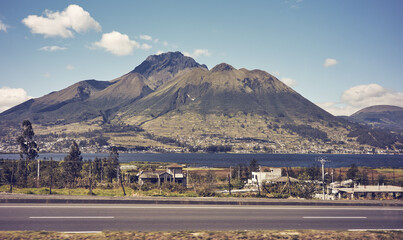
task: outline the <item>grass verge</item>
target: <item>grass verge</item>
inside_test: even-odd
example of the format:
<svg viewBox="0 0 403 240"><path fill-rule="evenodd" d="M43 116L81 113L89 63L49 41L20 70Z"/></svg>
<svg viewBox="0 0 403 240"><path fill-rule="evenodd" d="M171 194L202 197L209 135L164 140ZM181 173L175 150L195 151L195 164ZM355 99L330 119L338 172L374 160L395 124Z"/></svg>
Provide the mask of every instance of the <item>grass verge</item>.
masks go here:
<svg viewBox="0 0 403 240"><path fill-rule="evenodd" d="M299 230L288 230L284 231L276 230L265 230L263 231L195 231L149 232L139 232L135 231L117 232L83 233L68 233L37 231L0 231L0 239L73 239L71 240L80 239L160 239L164 240L187 239L209 239L213 240L224 239L310 239L330 239L334 240L339 239L383 239L387 240L392 239L403 239L403 231L360 231L356 232L342 231Z"/></svg>

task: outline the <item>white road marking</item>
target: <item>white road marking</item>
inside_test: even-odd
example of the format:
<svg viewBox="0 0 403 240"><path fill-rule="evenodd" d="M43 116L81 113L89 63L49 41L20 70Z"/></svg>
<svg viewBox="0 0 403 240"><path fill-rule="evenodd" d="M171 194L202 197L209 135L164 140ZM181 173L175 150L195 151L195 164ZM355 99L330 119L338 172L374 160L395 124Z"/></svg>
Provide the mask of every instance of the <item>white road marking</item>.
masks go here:
<svg viewBox="0 0 403 240"><path fill-rule="evenodd" d="M348 231L403 231L403 229L348 229Z"/></svg>
<svg viewBox="0 0 403 240"><path fill-rule="evenodd" d="M341 216L305 216L302 218L309 219L365 219L368 217L357 217Z"/></svg>
<svg viewBox="0 0 403 240"><path fill-rule="evenodd" d="M113 216L31 216L30 219L112 219L115 217Z"/></svg>

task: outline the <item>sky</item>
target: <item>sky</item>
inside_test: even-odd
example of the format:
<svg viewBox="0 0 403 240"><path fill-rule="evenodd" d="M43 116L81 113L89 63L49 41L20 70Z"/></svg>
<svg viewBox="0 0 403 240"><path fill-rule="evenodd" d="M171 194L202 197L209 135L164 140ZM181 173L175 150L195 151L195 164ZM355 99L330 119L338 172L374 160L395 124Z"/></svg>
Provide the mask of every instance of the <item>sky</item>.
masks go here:
<svg viewBox="0 0 403 240"><path fill-rule="evenodd" d="M109 81L131 71L150 55L171 51L179 51L212 68L219 63L225 62L237 68L260 69L272 74L306 98L334 115L350 115L365 107L384 104L403 107L403 0L340 0L336 1L314 0L265 0L259 1L223 0L185 1L173 0L123 1L89 0L85 1L49 0L34 1L30 0L0 0L0 112L34 97L40 97L54 91L60 90L82 80L92 79Z"/></svg>

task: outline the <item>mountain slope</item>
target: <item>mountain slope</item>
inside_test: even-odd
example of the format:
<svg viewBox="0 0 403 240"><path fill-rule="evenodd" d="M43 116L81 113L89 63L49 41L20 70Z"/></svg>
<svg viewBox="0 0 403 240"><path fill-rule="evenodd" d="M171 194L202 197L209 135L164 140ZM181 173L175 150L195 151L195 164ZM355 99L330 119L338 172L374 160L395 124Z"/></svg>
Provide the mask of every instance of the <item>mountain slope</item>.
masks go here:
<svg viewBox="0 0 403 240"><path fill-rule="evenodd" d="M174 111L181 111L196 112L203 115L208 114L223 114L227 115L240 113L245 114L255 114L286 119L290 121L320 120L337 121L334 117L307 100L293 90L271 75L265 72L258 70L249 71L245 69L238 70L227 64L223 63L218 65L209 71L201 68L192 69L191 71L185 72L172 79L170 84L164 86L150 95L127 107L127 115L134 114L150 115L155 117Z"/></svg>
<svg viewBox="0 0 403 240"><path fill-rule="evenodd" d="M348 118L355 122L366 124L371 126L389 129L394 131L403 132L403 108L397 106L383 105L378 105L374 106L371 106L363 109L355 113Z"/></svg>
<svg viewBox="0 0 403 240"><path fill-rule="evenodd" d="M202 65L198 63L193 59L185 56L179 52L170 52L157 55L151 55L130 73L138 73L144 76L147 80L146 82L149 87L154 90L160 86L167 82L179 72L185 69L196 68L202 68L207 69L207 65Z"/></svg>
<svg viewBox="0 0 403 240"><path fill-rule="evenodd" d="M370 145L382 148L393 148L402 142L399 137L369 132L367 127L360 127L356 124L335 117L317 106L267 72L259 70L236 69L229 64L221 63L211 69L180 53L176 52L150 56L131 72L110 81L86 80L39 98L30 100L0 114L0 134L8 139L19 129L15 127L27 118L34 123L40 135L52 138L56 142L60 133L64 138L67 132L73 138L77 138L85 145L94 146L95 142L100 150L108 140L110 144L137 149L159 149L179 148L183 150L194 151L200 149L231 149L236 152L316 153L325 152L347 153L373 151ZM6 133L13 128L14 133ZM367 141L370 137L377 141ZM227 146L218 148L210 146ZM63 151L55 147L56 151Z"/></svg>
<svg viewBox="0 0 403 240"><path fill-rule="evenodd" d="M85 121L101 117L104 122L109 122L109 119L123 107L147 95L153 91L151 88L155 88L174 77L177 73L192 68L206 68L206 65L201 65L191 58L183 56L183 54L177 52L150 56L141 64L132 71L120 77L110 81L104 81L90 80L82 81L57 92L53 92L45 96L36 99L32 99L0 114L0 118L9 122L21 122L25 119L30 119L33 123L42 124L62 124Z"/></svg>
<svg viewBox="0 0 403 240"><path fill-rule="evenodd" d="M141 126L146 131L154 138L170 138L175 142L195 147L206 147L210 145L228 145L236 146L237 150L243 150L246 141L252 147L259 149L266 147L267 151L282 151L286 149L291 152L303 149L315 144L326 146L326 141L335 142L346 142L350 124L346 121L337 118L312 103L268 73L258 70L235 69L230 65L222 63L209 70L201 68L196 68L180 72L166 84L140 100L123 108L118 117L112 121Z"/></svg>
<svg viewBox="0 0 403 240"><path fill-rule="evenodd" d="M85 80L77 83L60 91L54 92L39 98L29 100L6 111L1 113L0 116L4 121L9 121L20 122L25 119L29 119L35 123L46 124L55 123L59 121L64 122L64 119L69 118L69 121L77 122L85 119L83 118L90 118L98 115L97 110L84 103L89 99L112 84L109 82L93 80Z"/></svg>

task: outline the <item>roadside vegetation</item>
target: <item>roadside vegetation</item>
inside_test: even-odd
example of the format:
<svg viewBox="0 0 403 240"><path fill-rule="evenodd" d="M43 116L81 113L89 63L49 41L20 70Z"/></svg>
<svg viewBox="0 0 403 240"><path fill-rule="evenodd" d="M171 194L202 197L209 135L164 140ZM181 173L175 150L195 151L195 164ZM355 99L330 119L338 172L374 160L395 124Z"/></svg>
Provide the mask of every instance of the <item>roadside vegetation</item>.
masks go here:
<svg viewBox="0 0 403 240"><path fill-rule="evenodd" d="M191 239L209 239L213 240L224 239L243 239L247 240L262 239L298 239L302 240L321 239L327 239L331 240L340 239L364 239L371 240L382 239L386 240L403 239L403 231L347 231L303 230L287 230L283 231L275 230L266 230L262 231L258 230L254 230L250 231L188 231L166 232L138 232L134 231L120 232L81 233L68 233L37 231L8 231L0 232L0 239L69 239L73 240L82 239L155 239L168 240Z"/></svg>
<svg viewBox="0 0 403 240"><path fill-rule="evenodd" d="M21 156L19 160L0 160L0 192L22 193L29 194L87 195L106 196L155 196L178 197L255 197L278 198L300 198L309 199L313 197L315 193L320 192L320 188L317 183L322 180L321 170L319 166L287 168L282 168L282 174L287 180L280 182L260 183L260 187L253 189L247 185L252 176L252 172L263 171L270 171L269 167L260 167L257 161L253 160L247 165L240 165L229 168L197 168L187 167L183 168L183 172L186 176L186 186L172 182L166 182L159 185L150 183L138 184L138 175L143 171L164 171L170 163L144 162L119 163L118 147L110 147L108 158L96 158L92 160L83 160L79 145L74 140L71 144L69 154L61 161L55 161L51 159L38 159L38 147L34 140L34 133L30 121L24 121L22 125L23 129L18 139ZM334 181L352 179L355 183L363 185L378 185L386 184L403 186L403 169L386 169L380 168L374 169L352 165L350 168L325 169L325 184L329 184ZM247 191L234 191L242 189Z"/></svg>

